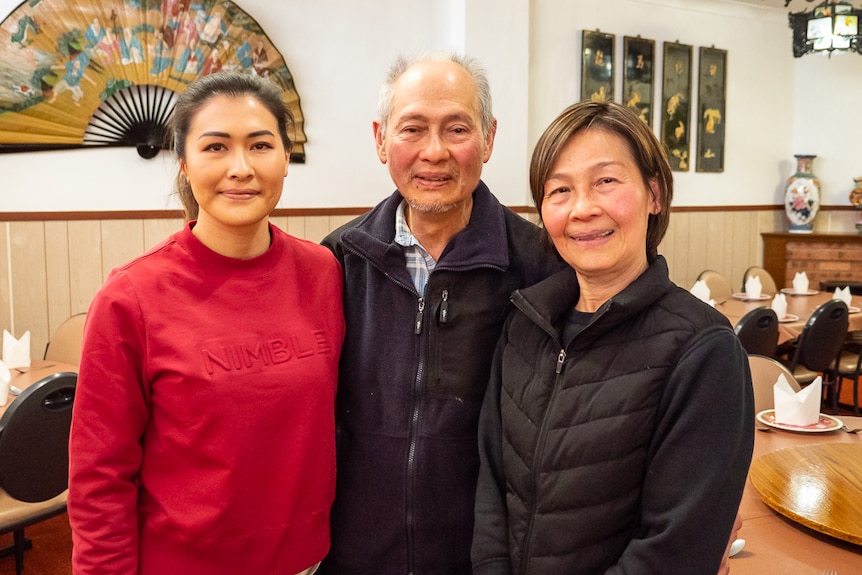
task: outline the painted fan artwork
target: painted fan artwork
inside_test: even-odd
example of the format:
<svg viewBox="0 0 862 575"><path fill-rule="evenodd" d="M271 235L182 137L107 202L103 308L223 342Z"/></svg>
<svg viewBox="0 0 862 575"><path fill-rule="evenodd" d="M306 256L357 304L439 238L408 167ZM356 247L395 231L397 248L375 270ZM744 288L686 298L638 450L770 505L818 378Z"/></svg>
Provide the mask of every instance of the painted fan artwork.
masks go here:
<svg viewBox="0 0 862 575"><path fill-rule="evenodd" d="M295 118L292 161L301 163L305 160L303 117L293 79L284 59L255 20L231 1L220 0L26 0L0 24L0 153L97 146L133 146L143 158L153 158L165 145L165 126L177 97L194 79L221 70L239 70L275 81L284 90L284 97Z"/></svg>

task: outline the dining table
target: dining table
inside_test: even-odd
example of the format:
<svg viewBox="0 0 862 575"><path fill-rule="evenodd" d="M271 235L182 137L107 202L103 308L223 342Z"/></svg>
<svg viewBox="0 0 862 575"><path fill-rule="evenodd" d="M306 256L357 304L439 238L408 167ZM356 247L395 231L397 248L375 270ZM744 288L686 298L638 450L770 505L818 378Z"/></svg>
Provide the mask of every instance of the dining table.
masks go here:
<svg viewBox="0 0 862 575"><path fill-rule="evenodd" d="M731 575L821 575L830 568L840 575L862 575L862 432L850 433L837 424L842 423L850 430L862 427L862 417L829 416L837 422L829 431L792 431L764 425L758 421L752 460L739 511L743 524L738 536L746 541L742 551L730 559Z"/></svg>
<svg viewBox="0 0 862 575"><path fill-rule="evenodd" d="M818 307L834 298L834 292L813 290L809 290L805 295L798 295L788 289L783 290L787 304L786 316L779 319L779 344L796 339L802 332L809 318ZM762 294L760 298L752 299L746 297L744 293L737 293L728 298L715 302L715 309L727 317L734 327L745 314L760 307L770 307L775 294ZM851 296L851 302L848 308L848 331L862 330L862 297L856 296Z"/></svg>
<svg viewBox="0 0 862 575"><path fill-rule="evenodd" d="M78 366L61 362L33 359L29 368L18 368L10 369L11 378L10 383L10 389L15 388L22 391L44 378L55 373L68 372L78 373ZM7 399L6 405L0 406L0 417L4 413L16 398L14 394L10 393Z"/></svg>

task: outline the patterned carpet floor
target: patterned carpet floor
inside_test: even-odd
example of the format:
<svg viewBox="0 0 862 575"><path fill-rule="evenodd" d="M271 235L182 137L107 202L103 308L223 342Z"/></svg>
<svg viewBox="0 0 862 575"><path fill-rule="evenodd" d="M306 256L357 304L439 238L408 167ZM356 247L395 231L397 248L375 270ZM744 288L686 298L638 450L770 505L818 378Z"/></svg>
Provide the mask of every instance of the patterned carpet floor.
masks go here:
<svg viewBox="0 0 862 575"><path fill-rule="evenodd" d="M25 552L24 563L24 575L71 575L71 552L72 548L71 533L67 515L64 513L25 529L25 536L32 541L32 549ZM15 560L13 554L0 558L0 575L15 575ZM11 546L13 541L13 535L9 533L0 536L0 548Z"/></svg>

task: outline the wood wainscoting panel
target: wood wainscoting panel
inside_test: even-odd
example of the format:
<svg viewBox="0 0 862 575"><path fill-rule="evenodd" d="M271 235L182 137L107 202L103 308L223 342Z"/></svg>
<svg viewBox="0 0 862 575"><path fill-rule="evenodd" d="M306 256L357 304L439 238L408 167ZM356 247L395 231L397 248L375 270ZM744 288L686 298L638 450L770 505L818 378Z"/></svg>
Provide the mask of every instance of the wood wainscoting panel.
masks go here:
<svg viewBox="0 0 862 575"><path fill-rule="evenodd" d="M774 219L770 210L735 211L712 211L674 211L671 216L670 223L665 239L659 247L659 252L667 258L672 281L689 290L693 286L700 272L706 269L712 269L722 274L737 292L740 288L745 270L752 265L762 265L762 247L758 230L770 229Z"/></svg>
<svg viewBox="0 0 862 575"><path fill-rule="evenodd" d="M62 221L44 221L46 243L45 262L47 282L48 335L52 334L64 320L81 310L72 311L70 283L70 274L68 222Z"/></svg>
<svg viewBox="0 0 862 575"><path fill-rule="evenodd" d="M725 241L726 246L733 251L730 256L732 277L728 278L734 291L744 291L743 284L743 276L746 269L752 265L760 265L760 241L756 234L749 233L751 229L756 227L759 217L757 212L740 212L729 218L728 237L733 241Z"/></svg>
<svg viewBox="0 0 862 575"><path fill-rule="evenodd" d="M104 275L102 263L104 242L101 235L102 229L99 220L85 220L83 221L69 221L69 257L70 295L71 306L73 313L87 310L92 299L104 281ZM129 225L135 225L135 220L130 220Z"/></svg>
<svg viewBox="0 0 862 575"><path fill-rule="evenodd" d="M351 221L359 216L353 215L346 215L344 216L330 216L330 230L334 230Z"/></svg>
<svg viewBox="0 0 862 575"><path fill-rule="evenodd" d="M101 242L101 272L102 284L113 269L128 262L143 253L146 249L144 238L143 222L139 220L102 220L100 224Z"/></svg>
<svg viewBox="0 0 862 575"><path fill-rule="evenodd" d="M270 218L273 224L289 234L299 238L306 239L306 220L307 218L299 216L282 216Z"/></svg>
<svg viewBox="0 0 862 575"><path fill-rule="evenodd" d="M45 222L25 222L10 222L11 271L12 269L11 286L12 309L11 326L3 326L13 331L14 337L21 337L25 331L29 330L31 334L31 349L39 358L44 351L48 330L48 294L47 287L49 279L47 275Z"/></svg>
<svg viewBox="0 0 862 575"><path fill-rule="evenodd" d="M685 277L688 266L688 251L682 248L687 242L689 219L681 214L672 213L670 219L669 227L662 242L658 248L658 252L666 258L669 267L670 277L680 285L688 289L692 285L685 285L680 278Z"/></svg>
<svg viewBox="0 0 862 575"><path fill-rule="evenodd" d="M10 293L10 287L13 275L9 256L11 252L9 241L9 230L11 222L0 222L0 329L9 329L12 324L11 318L12 308L12 297Z"/></svg>
<svg viewBox="0 0 862 575"><path fill-rule="evenodd" d="M31 331L31 352L40 358L50 335L67 316L86 310L111 269L137 257L183 227L184 221L179 210L155 213L105 213L100 220L97 213L10 214L0 222L0 328L13 330L18 337L26 330ZM714 269L726 277L736 291L741 288L742 275L749 265L763 265L763 250L760 233L786 229L786 218L780 206L674 208L666 236L658 250L668 259L672 281L689 290L702 269ZM318 242L331 231L365 212L366 208L279 210L272 223L294 236ZM853 210L821 208L817 224L828 228L829 222L842 222L842 229L852 228ZM515 210L526 218L538 221L535 213L527 209Z"/></svg>
<svg viewBox="0 0 862 575"><path fill-rule="evenodd" d="M349 214L347 215L295 216L276 216L271 218L272 223L289 234L299 238L306 239L318 243L333 230L350 221L358 216Z"/></svg>
<svg viewBox="0 0 862 575"><path fill-rule="evenodd" d="M311 216L305 218L305 228L303 237L308 240L319 243L332 230L330 222L330 216Z"/></svg>
<svg viewBox="0 0 862 575"><path fill-rule="evenodd" d="M144 234L143 241L143 251L147 251L165 239L182 229L186 222L181 218L168 218L166 219L157 219L143 220L143 230Z"/></svg>
<svg viewBox="0 0 862 575"><path fill-rule="evenodd" d="M279 217L272 217L271 220L273 224L288 233L296 237L305 238L305 218L298 216L281 216Z"/></svg>
<svg viewBox="0 0 862 575"><path fill-rule="evenodd" d="M715 261L715 253L711 258L707 244L708 230L707 219L709 215L705 212L693 212L682 215L689 220L688 233L685 242L678 247L688 252L688 264L682 271L685 275L684 280L681 284L677 277L671 276L678 284L690 289L701 270L708 268L724 268L721 263Z"/></svg>

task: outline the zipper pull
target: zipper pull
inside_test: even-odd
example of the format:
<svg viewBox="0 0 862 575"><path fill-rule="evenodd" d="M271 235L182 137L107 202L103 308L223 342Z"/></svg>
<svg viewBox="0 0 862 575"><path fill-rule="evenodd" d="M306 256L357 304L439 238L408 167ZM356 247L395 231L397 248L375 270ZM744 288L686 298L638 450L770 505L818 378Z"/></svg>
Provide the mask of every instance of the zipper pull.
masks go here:
<svg viewBox="0 0 862 575"><path fill-rule="evenodd" d="M561 349L557 359L555 374L560 374L566 357L565 349Z"/></svg>
<svg viewBox="0 0 862 575"><path fill-rule="evenodd" d="M422 326L423 314L425 306L425 299L420 297L418 301L418 309L414 323L414 333L418 335L422 330Z"/></svg>
<svg viewBox="0 0 862 575"><path fill-rule="evenodd" d="M448 318L448 290L442 290L442 301L440 309L440 319L441 323L446 323Z"/></svg>

